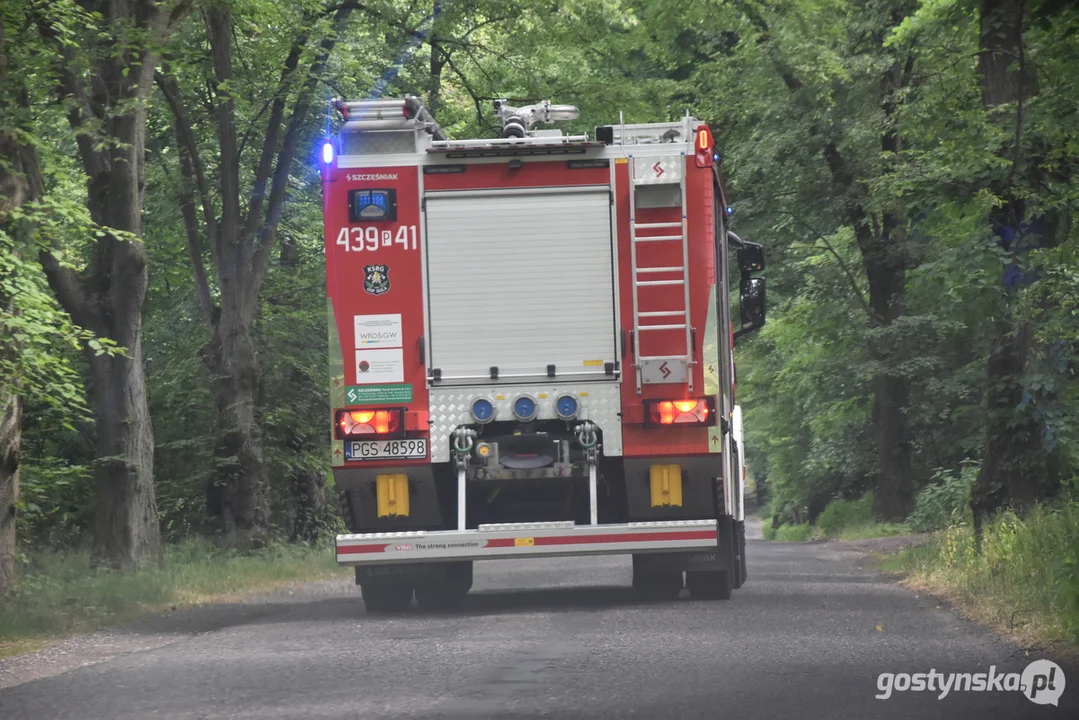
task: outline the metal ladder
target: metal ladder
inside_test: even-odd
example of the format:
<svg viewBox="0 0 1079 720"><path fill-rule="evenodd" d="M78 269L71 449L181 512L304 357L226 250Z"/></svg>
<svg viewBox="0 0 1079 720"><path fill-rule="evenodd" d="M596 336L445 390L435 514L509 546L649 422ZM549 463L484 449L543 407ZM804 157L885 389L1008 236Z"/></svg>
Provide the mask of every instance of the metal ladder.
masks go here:
<svg viewBox="0 0 1079 720"><path fill-rule="evenodd" d="M686 151L677 155L641 158L629 154L629 189L633 320L636 345L636 392L640 397L643 384L687 384L689 393L694 392L691 368L693 364L692 331L690 312L688 235L686 212ZM641 185L679 185L681 222L637 223L636 188ZM660 330L685 330L685 355L640 355L641 333ZM672 286L683 286L683 308L658 311L640 311L639 292L641 287ZM681 242L681 265L639 267L637 253L637 244L655 242L670 243ZM680 234L638 235L638 231L670 230L680 228ZM669 275L681 272L681 279L647 279L652 274ZM641 319L670 319L666 323L641 325ZM638 176L638 159L643 163L642 173Z"/></svg>

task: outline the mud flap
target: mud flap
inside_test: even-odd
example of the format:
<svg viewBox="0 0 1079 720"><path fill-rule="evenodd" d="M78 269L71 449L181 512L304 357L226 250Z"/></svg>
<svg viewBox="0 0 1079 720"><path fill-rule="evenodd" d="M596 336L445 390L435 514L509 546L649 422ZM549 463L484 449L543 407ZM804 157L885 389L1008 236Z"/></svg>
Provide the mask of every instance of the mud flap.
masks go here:
<svg viewBox="0 0 1079 720"><path fill-rule="evenodd" d="M699 550L700 551L678 552L640 553L633 555L634 572L648 574L657 574L668 573L672 571L715 571L728 569L729 563L723 562L727 554L719 552L715 549Z"/></svg>
<svg viewBox="0 0 1079 720"><path fill-rule="evenodd" d="M730 515L721 515L717 523L718 561L717 568L729 571L731 575L733 587L738 587L739 569L739 554L736 542L736 523Z"/></svg>
<svg viewBox="0 0 1079 720"><path fill-rule="evenodd" d="M738 588L742 587L748 579L745 536L745 520L735 521L736 548L738 563L734 586Z"/></svg>
<svg viewBox="0 0 1079 720"><path fill-rule="evenodd" d="M717 525L718 547L697 550L670 552L638 553L633 554L633 564L635 573L655 574L690 571L726 571L731 573L732 583L737 588L740 575L738 549L735 545L736 533L736 524L730 516L721 516Z"/></svg>
<svg viewBox="0 0 1079 720"><path fill-rule="evenodd" d="M726 513L724 478L722 474L712 478L714 512L717 519L717 537L716 562L712 569L727 571L731 575L731 587L739 587L740 573L738 569L742 554L737 543L735 522L732 516ZM728 453L723 453L723 461L728 462Z"/></svg>

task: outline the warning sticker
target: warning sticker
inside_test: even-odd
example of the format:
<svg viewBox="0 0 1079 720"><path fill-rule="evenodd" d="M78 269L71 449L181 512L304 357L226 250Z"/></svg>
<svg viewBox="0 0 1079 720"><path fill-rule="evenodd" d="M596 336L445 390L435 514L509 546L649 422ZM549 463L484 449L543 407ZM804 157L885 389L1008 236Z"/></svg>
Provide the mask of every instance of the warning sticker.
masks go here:
<svg viewBox="0 0 1079 720"><path fill-rule="evenodd" d="M354 315L354 329L356 349L373 348L402 348L402 323L400 314L379 314L375 315Z"/></svg>
<svg viewBox="0 0 1079 720"><path fill-rule="evenodd" d="M404 378L403 365L403 349L379 349L375 350L363 349L356 349L356 379L357 385L362 385L386 383L402 383Z"/></svg>

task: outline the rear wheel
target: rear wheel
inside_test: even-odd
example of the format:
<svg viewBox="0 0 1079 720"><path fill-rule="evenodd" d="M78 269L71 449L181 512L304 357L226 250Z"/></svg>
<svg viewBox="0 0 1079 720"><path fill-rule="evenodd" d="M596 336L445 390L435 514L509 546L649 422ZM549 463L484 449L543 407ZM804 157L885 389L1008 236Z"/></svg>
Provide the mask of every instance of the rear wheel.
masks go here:
<svg viewBox="0 0 1079 720"><path fill-rule="evenodd" d="M464 600L473 585L472 562L451 564L446 570L446 574L443 578L417 584L415 591L417 603L422 611L433 612L444 611L458 609L464 604Z"/></svg>
<svg viewBox="0 0 1079 720"><path fill-rule="evenodd" d="M731 573L727 570L722 571L686 571L686 586L692 598L700 600L730 600L733 588Z"/></svg>
<svg viewBox="0 0 1079 720"><path fill-rule="evenodd" d="M367 611L375 613L404 612L408 610L413 594L413 589L411 585L401 585L361 584L362 597Z"/></svg>

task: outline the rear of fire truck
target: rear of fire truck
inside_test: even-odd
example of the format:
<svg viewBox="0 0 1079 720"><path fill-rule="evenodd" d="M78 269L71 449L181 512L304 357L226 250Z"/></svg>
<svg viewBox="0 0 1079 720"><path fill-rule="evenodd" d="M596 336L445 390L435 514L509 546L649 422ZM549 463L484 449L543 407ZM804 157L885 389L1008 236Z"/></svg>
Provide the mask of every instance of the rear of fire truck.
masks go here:
<svg viewBox="0 0 1079 720"><path fill-rule="evenodd" d="M685 586L692 597L725 599L746 580L740 460L732 431L734 404L733 339L764 323L761 249L726 230L727 208L708 126L689 117L672 123L598 126L592 137L536 127L577 118L576 108L544 102L522 108L494 103L503 128L499 138L450 140L416 98L335 103L341 126L322 148L331 378L332 465L348 533L337 538L337 562L354 566L368 612L404 609L415 596L421 608L453 608L469 592L475 560L616 554L632 555L633 587L646 598L675 598ZM742 324L736 333L730 318L728 248L738 250Z"/></svg>

